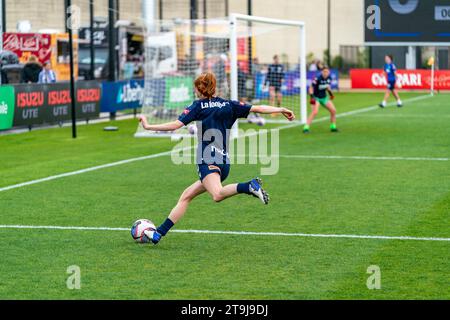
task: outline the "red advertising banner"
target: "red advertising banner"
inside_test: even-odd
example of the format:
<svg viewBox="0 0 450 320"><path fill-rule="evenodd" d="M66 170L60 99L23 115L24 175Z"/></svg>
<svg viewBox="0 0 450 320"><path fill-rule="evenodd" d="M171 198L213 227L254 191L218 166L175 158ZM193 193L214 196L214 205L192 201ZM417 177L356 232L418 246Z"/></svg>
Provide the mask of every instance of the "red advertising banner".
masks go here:
<svg viewBox="0 0 450 320"><path fill-rule="evenodd" d="M52 55L51 42L51 35L47 34L31 33L3 33L3 49L8 51L12 51L18 55L19 59L22 63L25 63L30 55L34 55L38 58L41 63L43 63L50 60Z"/></svg>
<svg viewBox="0 0 450 320"><path fill-rule="evenodd" d="M387 86L387 81L384 73L382 69L352 69L350 72L352 87L352 89L385 89ZM398 78L397 81L397 88L404 89L429 90L431 87L431 70L398 70L397 73ZM450 70L437 70L434 77L435 85L435 90L450 90Z"/></svg>

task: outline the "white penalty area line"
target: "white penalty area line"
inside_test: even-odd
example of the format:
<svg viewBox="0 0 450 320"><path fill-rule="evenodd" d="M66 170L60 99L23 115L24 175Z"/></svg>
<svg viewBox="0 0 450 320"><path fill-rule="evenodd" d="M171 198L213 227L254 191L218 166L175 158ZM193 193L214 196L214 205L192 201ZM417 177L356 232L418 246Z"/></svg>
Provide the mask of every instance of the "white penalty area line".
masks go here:
<svg viewBox="0 0 450 320"><path fill-rule="evenodd" d="M172 150L151 155L128 159L106 164L79 170L56 175L50 176L43 178L29 181L0 188L0 192L6 191L23 187L50 181L62 178L73 176L116 166L127 164L134 162L152 159L170 155L174 151L181 151L193 149L193 147L188 147L178 150ZM380 108L377 106L368 107L348 112L342 113L337 116L339 118L350 116L357 114L368 112ZM297 121L296 123L290 124L276 128L280 130L288 129L303 125ZM405 100L405 102L410 102L427 99L432 97L429 95L425 95ZM314 123L326 121L330 118L326 117L316 119ZM392 103L387 105L389 106L393 105Z"/></svg>
<svg viewBox="0 0 450 320"><path fill-rule="evenodd" d="M296 233L272 232L257 232L235 231L224 231L202 230L178 230L176 229L171 231L172 233L193 234L231 235L244 236L258 236L281 237L294 237L317 238L333 238L356 239L392 240L428 241L450 242L450 238L432 237L422 237L400 236L388 236L366 235L331 234L318 234ZM0 225L0 229L32 229L55 230L89 231L129 231L129 228L97 227L58 226L38 226L16 225Z"/></svg>

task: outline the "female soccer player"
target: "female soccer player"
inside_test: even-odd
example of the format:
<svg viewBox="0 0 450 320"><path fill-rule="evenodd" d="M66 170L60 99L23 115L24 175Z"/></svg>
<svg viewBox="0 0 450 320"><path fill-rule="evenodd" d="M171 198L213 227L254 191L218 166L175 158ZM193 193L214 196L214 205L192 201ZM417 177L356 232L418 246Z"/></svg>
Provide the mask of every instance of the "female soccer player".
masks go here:
<svg viewBox="0 0 450 320"><path fill-rule="evenodd" d="M391 55L386 55L385 58L385 62L384 71L386 75L387 81L388 83L386 92L383 100L379 105L381 108L385 108L386 106L387 101L390 96L391 91L397 101L397 105L398 107L402 107L403 105L398 93L396 90L396 83L397 77L396 73L397 69L395 64L393 62L393 56Z"/></svg>
<svg viewBox="0 0 450 320"><path fill-rule="evenodd" d="M239 194L247 194L259 198L264 204L268 204L269 200L268 194L262 188L260 179L256 178L248 182L223 186L222 182L227 178L230 170L230 161L228 155L228 143L229 131L238 118L247 118L250 112L254 112L266 114L281 113L292 122L295 118L294 113L287 109L268 106L252 106L242 103L223 99L215 96L216 88L216 77L211 73L203 73L195 81L195 90L199 100L194 101L190 107L186 108L176 121L158 125L149 125L144 115L139 118L145 130L160 131L173 131L181 128L194 121L198 121L199 129L202 135L198 145L197 156L198 173L200 180L185 189L169 216L155 231L146 231L145 235L152 243L157 244L167 233L184 215L191 201L200 194L208 192L216 203Z"/></svg>
<svg viewBox="0 0 450 320"><path fill-rule="evenodd" d="M318 113L321 104L324 108L327 108L330 113L331 117L331 124L330 126L331 132L338 132L336 124L336 109L332 101L334 98L333 92L331 90L331 82L330 71L328 67L324 67L321 72L321 75L313 80L312 84L309 89L310 97L311 95L310 103L312 106L312 112L308 118L307 123L304 127L303 132L307 135L310 131L310 127L314 119ZM330 96L328 98L327 92Z"/></svg>

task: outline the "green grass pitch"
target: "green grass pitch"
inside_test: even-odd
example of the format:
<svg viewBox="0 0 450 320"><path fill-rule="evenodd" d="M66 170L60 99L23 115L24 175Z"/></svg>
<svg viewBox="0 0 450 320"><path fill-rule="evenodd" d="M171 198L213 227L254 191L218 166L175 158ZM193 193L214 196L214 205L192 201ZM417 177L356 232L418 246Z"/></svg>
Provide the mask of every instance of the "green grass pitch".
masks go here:
<svg viewBox="0 0 450 320"><path fill-rule="evenodd" d="M0 299L450 299L450 240L450 190L450 95L443 94L418 100L410 100L420 94L404 93L405 108L393 107L352 114L338 119L339 135L329 133L327 120L312 125L312 134L304 137L299 126L280 131L280 154L287 157L280 157L280 169L277 175L262 177L273 201L266 207L250 197L239 196L216 205L206 194L195 200L183 220L176 226L176 230L205 230L294 233L333 235L360 235L446 238L440 241L221 234L170 233L157 247L133 243L129 231L34 229L4 228L11 225L100 227L129 228L137 218L148 218L159 224L163 221L185 187L197 179L194 165L174 165L168 156L139 161L0 192ZM79 139L70 139L70 128L38 130L18 135L0 136L0 188L24 182L122 160L169 151L176 143L166 139L135 139L136 120L112 122L121 129L117 132L102 132L105 123L79 127ZM340 114L369 107L379 102L382 94L339 93L335 101ZM259 165L234 165L227 182L246 181L259 173ZM68 266L79 265L81 272L81 290L69 290L66 285ZM381 290L367 289L368 268L371 264L379 266L381 273ZM322 108L318 118L329 116Z"/></svg>

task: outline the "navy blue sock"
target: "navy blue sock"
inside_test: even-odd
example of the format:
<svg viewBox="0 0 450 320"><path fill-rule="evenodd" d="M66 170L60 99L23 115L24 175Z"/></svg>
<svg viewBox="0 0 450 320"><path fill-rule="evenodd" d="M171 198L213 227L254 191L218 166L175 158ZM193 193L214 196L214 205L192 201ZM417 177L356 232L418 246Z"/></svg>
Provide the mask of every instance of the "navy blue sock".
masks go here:
<svg viewBox="0 0 450 320"><path fill-rule="evenodd" d="M249 189L250 183L251 182L247 182L245 183L239 183L237 186L237 192L241 194L251 194Z"/></svg>
<svg viewBox="0 0 450 320"><path fill-rule="evenodd" d="M174 225L174 224L168 217L164 222L164 223L160 225L157 229L157 232L163 236L165 236Z"/></svg>

